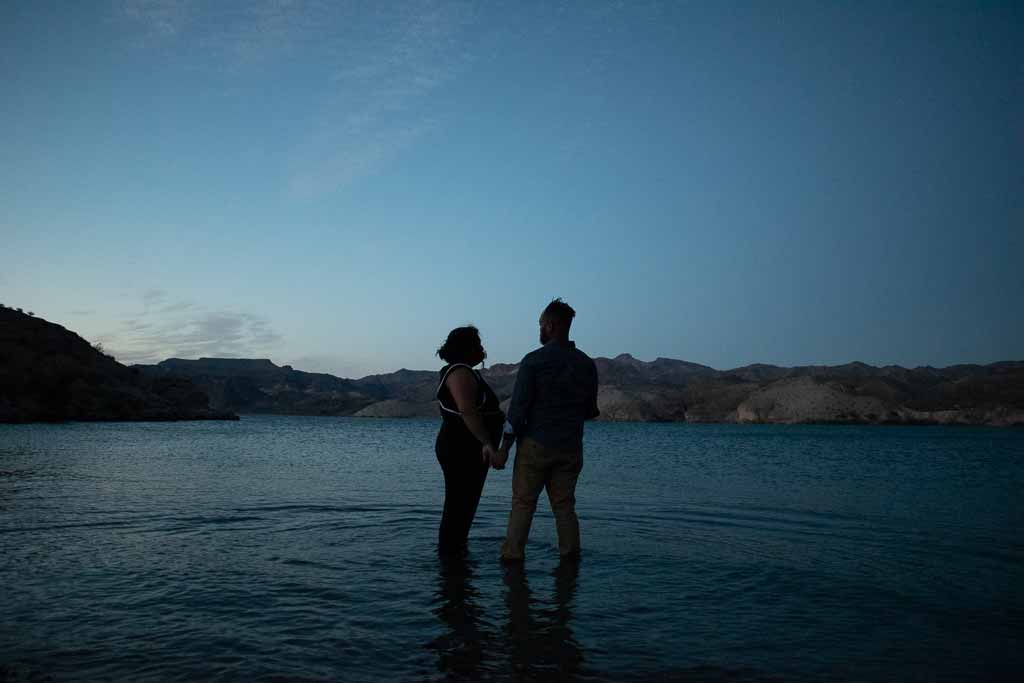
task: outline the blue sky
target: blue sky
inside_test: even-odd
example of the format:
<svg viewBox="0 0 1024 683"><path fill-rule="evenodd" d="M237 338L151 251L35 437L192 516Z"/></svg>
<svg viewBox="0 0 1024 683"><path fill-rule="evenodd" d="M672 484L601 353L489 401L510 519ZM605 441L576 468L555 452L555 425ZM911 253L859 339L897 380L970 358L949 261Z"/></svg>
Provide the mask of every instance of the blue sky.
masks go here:
<svg viewBox="0 0 1024 683"><path fill-rule="evenodd" d="M122 1L107 3L4 2L0 9L0 298L101 342L123 362L154 362L170 356L266 357L304 369L354 376L397 369L438 367L433 353L450 328L470 321L480 326L492 362L514 362L536 345L536 318L548 299L561 295L578 309L574 338L591 355L667 356L728 368L753 362L936 365L1024 358L1024 243L1024 12L1020 3L404 2L399 3Z"/></svg>

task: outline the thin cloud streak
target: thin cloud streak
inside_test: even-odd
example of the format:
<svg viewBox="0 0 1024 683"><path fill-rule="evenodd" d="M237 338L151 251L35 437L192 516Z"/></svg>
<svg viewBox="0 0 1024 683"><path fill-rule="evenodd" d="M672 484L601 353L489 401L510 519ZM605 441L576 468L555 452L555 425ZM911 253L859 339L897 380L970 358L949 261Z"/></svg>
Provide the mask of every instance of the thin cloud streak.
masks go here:
<svg viewBox="0 0 1024 683"><path fill-rule="evenodd" d="M307 354L290 359L287 364L298 370L315 373L325 373L344 378L356 379L364 376L368 373L363 372L360 364L351 362L351 359L346 359L339 356L328 354Z"/></svg>
<svg viewBox="0 0 1024 683"><path fill-rule="evenodd" d="M128 42L132 47L161 54L169 63L189 69L205 71L212 69L226 76L242 76L246 70L288 57L321 50L322 36L332 4L315 0L256 0L246 3L204 2L200 0L123 0L113 5L112 19L126 29Z"/></svg>
<svg viewBox="0 0 1024 683"><path fill-rule="evenodd" d="M191 0L121 0L115 4L115 14L133 22L138 28L137 40L139 45L148 46L176 36L186 27L189 22L194 4Z"/></svg>
<svg viewBox="0 0 1024 683"><path fill-rule="evenodd" d="M155 310L148 305L152 300L162 301L167 295L161 290L148 290L142 297L147 306L143 313L123 321L119 330L99 336L97 340L120 361L127 364L156 363L171 357L188 358L211 357L245 357L260 356L279 347L284 338L262 317L251 313L228 310L214 311L203 310L188 302L176 302Z"/></svg>
<svg viewBox="0 0 1024 683"><path fill-rule="evenodd" d="M206 72L211 65L225 76L228 93L258 69L293 68L295 76L313 83L307 118L290 123L290 150L281 161L284 175L282 191L291 197L305 199L332 192L368 175L379 173L441 124L432 102L432 96L463 73L475 58L465 46L469 30L478 19L478 10L472 3L412 1L389 4L354 5L305 0L266 0L225 8L222 4L164 0L125 0L115 5L115 16L128 25L142 48L166 52L166 59Z"/></svg>
<svg viewBox="0 0 1024 683"><path fill-rule="evenodd" d="M144 292L142 297L144 303L148 309L148 307L157 305L166 299L166 294L165 290L153 288L155 289L150 289Z"/></svg>
<svg viewBox="0 0 1024 683"><path fill-rule="evenodd" d="M315 196L346 186L361 177L379 172L441 123L439 116L431 106L431 96L466 70L474 57L461 46L465 33L477 18L473 6L455 4L405 3L390 15L381 16L381 26L367 37L356 37L333 55L337 64L330 77L330 92L319 112L311 134L296 150L291 165L289 194L299 197Z"/></svg>
<svg viewBox="0 0 1024 683"><path fill-rule="evenodd" d="M163 306L160 310L161 313L172 313L179 312L195 308L195 304L190 302L183 301L170 304Z"/></svg>

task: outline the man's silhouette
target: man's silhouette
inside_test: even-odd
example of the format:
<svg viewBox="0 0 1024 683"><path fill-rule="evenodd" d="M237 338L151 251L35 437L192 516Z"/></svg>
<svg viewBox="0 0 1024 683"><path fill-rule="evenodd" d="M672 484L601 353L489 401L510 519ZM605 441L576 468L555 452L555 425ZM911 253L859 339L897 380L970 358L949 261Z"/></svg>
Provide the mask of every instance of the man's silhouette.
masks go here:
<svg viewBox="0 0 1024 683"><path fill-rule="evenodd" d="M560 555L572 558L580 553L580 531L575 509L575 487L583 465L582 450L583 422L600 414L596 405L598 381L596 366L591 358L577 348L568 338L575 311L560 299L555 299L544 309L539 320L541 348L526 355L521 363L509 407L503 440L497 456L492 464L499 469L504 468L512 443L517 443L514 467L512 505L506 537L501 553L503 561L515 562L523 559L532 519L540 492L546 488L556 522Z"/></svg>

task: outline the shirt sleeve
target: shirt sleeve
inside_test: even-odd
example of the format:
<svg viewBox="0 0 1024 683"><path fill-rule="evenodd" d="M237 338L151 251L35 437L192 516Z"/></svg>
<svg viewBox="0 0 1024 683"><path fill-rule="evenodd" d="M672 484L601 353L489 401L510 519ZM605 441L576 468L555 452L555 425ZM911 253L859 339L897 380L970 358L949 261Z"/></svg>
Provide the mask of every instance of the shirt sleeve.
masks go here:
<svg viewBox="0 0 1024 683"><path fill-rule="evenodd" d="M524 357L518 371L511 398L504 430L505 434L514 438L521 434L525 426L529 409L534 397L534 389L535 385L533 369Z"/></svg>

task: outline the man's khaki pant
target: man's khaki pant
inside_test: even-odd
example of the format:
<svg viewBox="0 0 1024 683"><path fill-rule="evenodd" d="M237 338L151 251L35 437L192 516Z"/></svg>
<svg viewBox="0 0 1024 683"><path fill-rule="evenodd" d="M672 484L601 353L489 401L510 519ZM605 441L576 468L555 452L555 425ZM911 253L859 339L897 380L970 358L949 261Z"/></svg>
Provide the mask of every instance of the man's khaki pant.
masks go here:
<svg viewBox="0 0 1024 683"><path fill-rule="evenodd" d="M548 448L529 438L519 441L514 460L512 507L509 519L506 539L502 547L501 555L503 560L522 560L525 555L525 547L539 496L542 490L546 488L556 523L560 555L565 556L578 554L580 547L579 523L575 510L575 491L577 480L582 468L583 460L581 451L564 451Z"/></svg>

